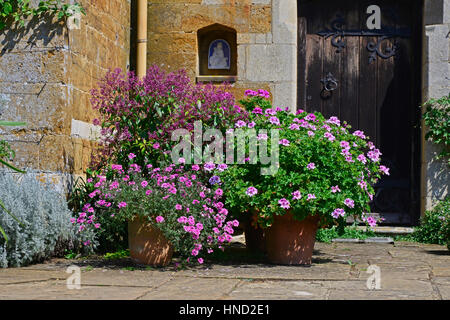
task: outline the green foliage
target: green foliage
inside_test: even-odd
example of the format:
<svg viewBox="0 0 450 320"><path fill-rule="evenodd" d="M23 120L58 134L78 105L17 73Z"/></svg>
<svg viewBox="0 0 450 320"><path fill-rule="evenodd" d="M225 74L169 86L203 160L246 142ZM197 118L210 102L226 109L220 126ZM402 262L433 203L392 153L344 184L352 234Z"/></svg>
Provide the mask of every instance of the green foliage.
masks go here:
<svg viewBox="0 0 450 320"><path fill-rule="evenodd" d="M65 259L70 259L68 260L76 259L76 258L78 255L78 253L77 253L72 250L66 250Z"/></svg>
<svg viewBox="0 0 450 320"><path fill-rule="evenodd" d="M316 240L320 242L331 243L332 239L340 238L349 239L359 239L363 240L371 237L375 237L376 235L372 230L368 229L364 231L363 230L359 230L354 226L346 226L341 232L337 226L332 227L327 229L319 229L316 234Z"/></svg>
<svg viewBox="0 0 450 320"><path fill-rule="evenodd" d="M78 177L75 181L72 189L68 197L68 202L69 208L75 212L80 212L85 202L88 197L88 194L94 191L94 187L92 183L87 183L83 177ZM91 176L91 172L88 168L86 175L88 178Z"/></svg>
<svg viewBox="0 0 450 320"><path fill-rule="evenodd" d="M440 244L442 245L449 244L450 238L449 232L450 228L450 197L448 197L442 201L432 210L426 211L425 215L421 220L421 224L415 231L411 236L412 240L423 243Z"/></svg>
<svg viewBox="0 0 450 320"><path fill-rule="evenodd" d="M309 114L300 109L295 115L287 111L272 107L270 100L260 96L254 96L240 102L250 113L250 125L240 123L243 127L234 131L242 130L246 134L256 136L252 141L258 140L259 150L267 143L268 154L279 152L279 168L274 175L263 175L260 168L265 168L260 154L256 164L249 163L232 165L228 170L217 173L221 178L227 206L235 213L248 215L249 211L256 211L259 217L258 222L263 228L272 225L274 215L284 215L289 209L297 220L303 220L309 215L320 215L322 225L328 226L338 223L344 226L346 216L360 217L375 224L374 218L366 217L364 213L370 210L369 203L374 194L373 185L387 169L380 166L380 153L361 131L349 132L351 127L334 117L326 120L321 113ZM245 143L246 155L250 154L250 143ZM260 135L262 130L266 130L267 135L263 140ZM279 132L279 140L270 137ZM253 133L249 126L257 130Z"/></svg>
<svg viewBox="0 0 450 320"><path fill-rule="evenodd" d="M25 24L25 19L31 16L41 16L47 14L51 14L56 16L60 20L70 17L78 13L86 14L84 8L79 3L69 4L63 3L63 0L50 0L40 1L37 7L32 7L30 4L30 0L0 0L0 31L5 28L9 19L22 26Z"/></svg>
<svg viewBox="0 0 450 320"><path fill-rule="evenodd" d="M99 224L100 223L102 227L97 233L98 245L95 249L101 253L124 250L128 247L128 226L127 222L119 219L112 219L108 216L100 215L96 217ZM81 177L76 180L73 188L68 197L68 203L69 207L73 212L76 217L83 210L83 206L91 200L92 200L89 196L96 189L94 179L99 175L98 171L87 169L86 174L87 181Z"/></svg>
<svg viewBox="0 0 450 320"><path fill-rule="evenodd" d="M130 252L129 249L124 249L126 250L120 250L116 252L108 253L106 253L103 257L104 259L109 260L113 260L127 258L130 256Z"/></svg>
<svg viewBox="0 0 450 320"><path fill-rule="evenodd" d="M428 128L428 132L426 133L425 138L430 140L434 143L442 146L442 150L437 157L438 159L447 158L448 165L450 166L450 96L445 96L439 99L433 99L426 102L422 107L426 108L423 117L425 124Z"/></svg>
<svg viewBox="0 0 450 320"><path fill-rule="evenodd" d="M122 270L127 271L134 271L137 269L134 267L128 266L130 267L126 267L122 268Z"/></svg>

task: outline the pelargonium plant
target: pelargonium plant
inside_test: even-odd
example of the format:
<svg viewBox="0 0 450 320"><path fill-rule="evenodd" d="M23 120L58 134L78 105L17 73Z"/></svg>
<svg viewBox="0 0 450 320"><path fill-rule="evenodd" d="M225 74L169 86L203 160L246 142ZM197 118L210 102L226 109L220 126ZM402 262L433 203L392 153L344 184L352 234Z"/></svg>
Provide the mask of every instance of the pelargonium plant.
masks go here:
<svg viewBox="0 0 450 320"><path fill-rule="evenodd" d="M172 73L166 73L157 66L153 64L141 81L132 71L125 75L120 69L108 72L99 84L99 88L91 91L91 101L93 108L99 112L99 119L94 119L94 124L101 126L102 149L96 164L103 162L106 158L111 163L127 166L129 162L127 155L133 152L137 156L134 162L142 166L147 162L155 165L167 160L171 149L174 144L171 140L171 134L174 130L182 128L193 131L195 121L202 121L204 129L213 128L221 130L233 126L237 120L246 120L248 113L236 104L234 96L228 92L229 86L215 86L211 84L192 84L189 78L183 70Z"/></svg>
<svg viewBox="0 0 450 320"><path fill-rule="evenodd" d="M103 174L96 177L95 185L96 189L88 196L96 201L87 203L77 218L72 218L72 223L77 224L79 233L90 232L101 229L101 225L97 221L98 215L108 215L110 219L119 219L125 221L138 217L146 219L150 223L160 229L173 246L180 256L190 262L203 263L205 257L217 248L222 248L223 244L231 241L234 230L240 223L236 220L228 220L228 211L221 200L224 192L219 188L213 190L198 180L202 174L200 166L194 165L189 171L182 166L173 165L163 168L154 168L151 164L147 164L148 174L143 174L143 168L133 162L126 171L122 165L114 164ZM86 247L93 244L89 241L85 241ZM220 181L210 181L218 186ZM134 158L131 153L130 158Z"/></svg>
<svg viewBox="0 0 450 320"><path fill-rule="evenodd" d="M261 162L254 164L247 160L244 164L231 165L228 170L217 173L223 183L227 207L242 220L255 212L260 226L267 227L271 225L275 215L283 215L290 211L298 221L310 216L319 215L321 227L339 223L345 224L345 217L353 216L366 222L373 227L378 221L366 214L370 209L369 204L374 195L373 186L383 174L389 175L389 169L381 164L381 153L362 131L351 131L351 127L336 117L326 119L319 112L309 113L299 109L294 115L288 109L274 108L264 92L248 90L245 94L247 98L241 102L250 114L248 122L235 123L237 127L247 133L251 130L256 130L258 145L262 142L267 143L269 151L274 147L270 134L271 130L277 130L279 138L276 142L279 149L279 168L271 175L262 175L260 170ZM260 134L261 128L267 131Z"/></svg>

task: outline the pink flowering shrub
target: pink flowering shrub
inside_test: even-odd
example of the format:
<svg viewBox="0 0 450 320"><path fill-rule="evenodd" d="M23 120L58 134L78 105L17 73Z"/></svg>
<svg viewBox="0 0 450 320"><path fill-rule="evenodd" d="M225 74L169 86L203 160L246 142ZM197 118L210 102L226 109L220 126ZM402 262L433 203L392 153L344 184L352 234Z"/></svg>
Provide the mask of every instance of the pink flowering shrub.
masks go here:
<svg viewBox="0 0 450 320"><path fill-rule="evenodd" d="M365 214L371 209L369 205L374 195L373 186L383 173L389 175L389 169L381 165L381 153L361 130L351 131L349 126L335 117L326 120L320 113L309 114L300 109L295 115L286 109L274 108L263 92L246 91L247 99L241 102L250 114L248 123L239 123L239 127L245 131L256 129L257 141L266 141L269 150L273 149L270 130L278 130L279 168L274 175L261 175L261 159L255 164L248 162L231 166L225 171L217 173L223 183L223 190L226 195L226 204L233 213L249 214L251 212L258 212L260 225L266 227L271 225L274 215L282 215L290 211L299 220L305 219L308 215L321 215L321 226L327 226L338 223L344 223L346 216L358 217L372 226L378 222ZM260 134L261 128L267 131Z"/></svg>
<svg viewBox="0 0 450 320"><path fill-rule="evenodd" d="M102 151L95 161L100 165L105 162L120 164L126 166L130 162L129 155L133 154L134 162L143 166L147 161L154 164L167 159L169 151L175 143L171 141L171 133L176 129L182 128L193 131L195 121L202 121L204 129L211 128L222 129L232 127L237 120L246 120L248 114L235 104L234 96L228 92L228 86L215 86L211 84L192 84L184 71L179 71L175 73L166 73L154 64L148 71L146 76L140 80L131 72L126 75L119 69L108 72L104 79L99 83L99 88L91 90L91 102L94 109L99 111L101 119L95 119L93 124L101 126L102 144Z"/></svg>
<svg viewBox="0 0 450 320"><path fill-rule="evenodd" d="M148 174L143 174L143 168L133 162L126 171L122 165L113 164L95 179L95 190L88 196L95 201L87 202L78 218L72 218L72 223L77 224L79 233L88 232L94 232L102 228L97 217L127 221L137 216L144 218L161 230L174 247L181 257L186 258L191 262L203 263L204 257L231 240L234 229L240 223L236 220L232 221L228 219L228 211L221 200L223 193L221 189L212 190L203 184L199 178L202 173L196 170L189 171L182 167L173 165L165 168L154 168L151 164L147 165ZM220 181L214 181L218 186ZM91 241L85 245L92 245Z"/></svg>

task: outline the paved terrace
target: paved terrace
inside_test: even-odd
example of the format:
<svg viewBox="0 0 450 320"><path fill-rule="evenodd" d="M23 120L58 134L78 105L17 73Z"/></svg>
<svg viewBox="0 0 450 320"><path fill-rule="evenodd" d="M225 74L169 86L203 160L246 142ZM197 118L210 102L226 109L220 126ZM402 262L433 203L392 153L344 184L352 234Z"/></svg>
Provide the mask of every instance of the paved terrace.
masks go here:
<svg viewBox="0 0 450 320"><path fill-rule="evenodd" d="M174 266L158 269L136 265L128 259L108 261L96 258L76 260L54 259L46 263L20 268L0 269L0 299L128 299L132 300L159 299L198 299L202 300L255 299L434 299L450 299L450 256L446 247L442 246L402 242L391 244L357 243L316 243L313 262L311 267L281 266L267 264L259 257L249 255L242 243L236 242L212 264L175 271ZM68 290L66 284L67 275L66 268L71 265L81 266L81 290ZM366 282L371 275L366 272L370 264L380 267L381 277L381 288L377 290L368 290Z"/></svg>

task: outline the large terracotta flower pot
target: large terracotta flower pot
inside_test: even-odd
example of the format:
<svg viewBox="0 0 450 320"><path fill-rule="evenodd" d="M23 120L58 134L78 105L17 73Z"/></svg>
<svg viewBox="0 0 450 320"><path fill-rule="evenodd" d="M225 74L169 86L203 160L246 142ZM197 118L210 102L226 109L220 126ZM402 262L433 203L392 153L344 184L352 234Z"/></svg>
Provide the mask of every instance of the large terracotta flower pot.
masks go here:
<svg viewBox="0 0 450 320"><path fill-rule="evenodd" d="M129 243L130 255L132 260L140 264L155 266L167 266L171 261L173 253L173 246L165 237L161 231L157 228L152 226L147 222L141 219L136 218L128 223Z"/></svg>
<svg viewBox="0 0 450 320"><path fill-rule="evenodd" d="M276 264L295 265L310 265L315 242L315 238L318 227L319 216L309 216L305 219L301 221L295 220L290 212L282 216L275 216L273 225L266 230L266 241L268 257L269 261Z"/></svg>

